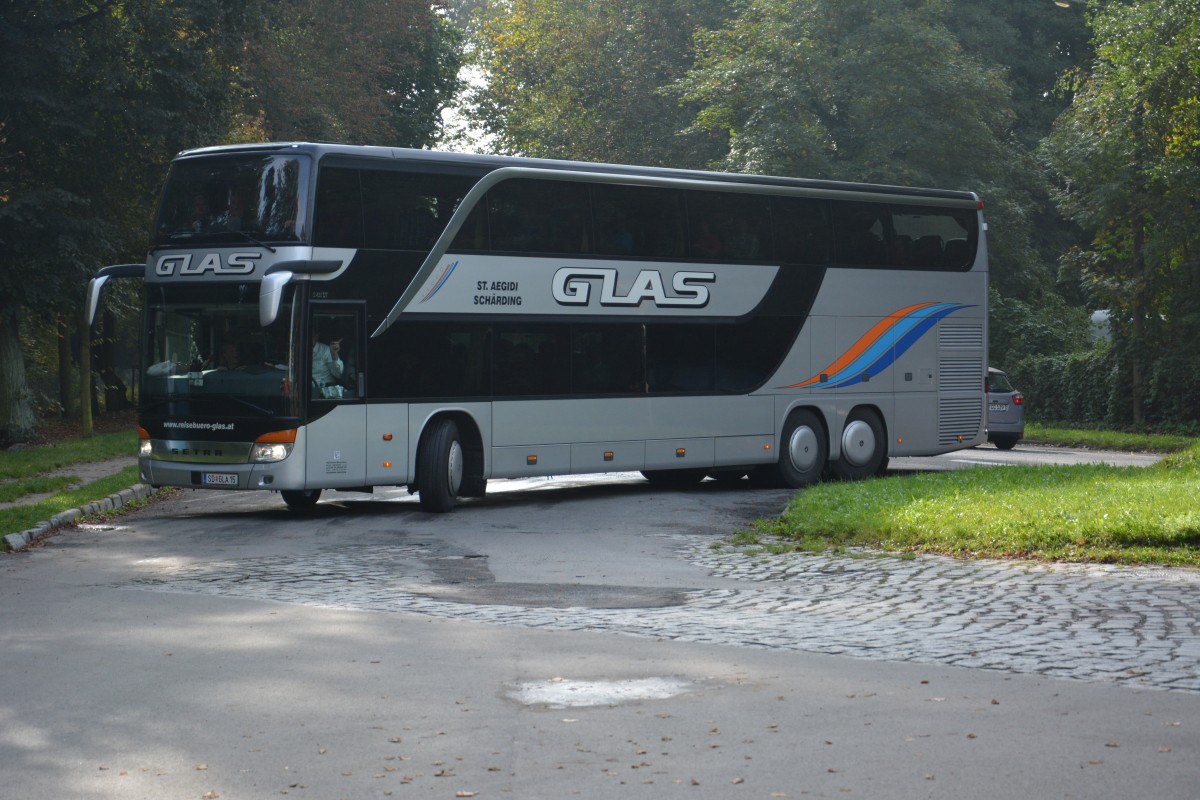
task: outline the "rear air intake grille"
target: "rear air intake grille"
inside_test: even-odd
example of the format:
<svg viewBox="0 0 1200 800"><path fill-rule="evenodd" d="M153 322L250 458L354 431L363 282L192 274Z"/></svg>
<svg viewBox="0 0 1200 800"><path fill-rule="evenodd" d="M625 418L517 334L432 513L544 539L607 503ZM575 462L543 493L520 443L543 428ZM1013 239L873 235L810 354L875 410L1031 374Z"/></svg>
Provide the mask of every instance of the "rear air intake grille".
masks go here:
<svg viewBox="0 0 1200 800"><path fill-rule="evenodd" d="M977 436L981 427L983 403L981 395L974 398L959 398L943 399L939 401L938 441L940 445L952 445L964 440L970 440Z"/></svg>
<svg viewBox="0 0 1200 800"><path fill-rule="evenodd" d="M940 382L939 389L943 392L983 392L983 371L981 359L977 358L941 358L940 363Z"/></svg>
<svg viewBox="0 0 1200 800"><path fill-rule="evenodd" d="M971 349L983 349L983 329L981 325L949 325L943 322L939 327L939 344L940 348Z"/></svg>

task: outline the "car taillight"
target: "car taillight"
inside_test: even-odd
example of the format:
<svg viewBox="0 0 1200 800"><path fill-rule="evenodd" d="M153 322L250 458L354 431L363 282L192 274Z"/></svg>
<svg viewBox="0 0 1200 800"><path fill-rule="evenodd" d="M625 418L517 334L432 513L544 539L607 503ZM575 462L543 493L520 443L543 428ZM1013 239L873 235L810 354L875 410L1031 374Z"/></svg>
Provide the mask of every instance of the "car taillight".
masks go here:
<svg viewBox="0 0 1200 800"><path fill-rule="evenodd" d="M1014 392L1012 396L1012 402L1016 405L1023 405L1024 399L1022 394L1018 392Z"/></svg>

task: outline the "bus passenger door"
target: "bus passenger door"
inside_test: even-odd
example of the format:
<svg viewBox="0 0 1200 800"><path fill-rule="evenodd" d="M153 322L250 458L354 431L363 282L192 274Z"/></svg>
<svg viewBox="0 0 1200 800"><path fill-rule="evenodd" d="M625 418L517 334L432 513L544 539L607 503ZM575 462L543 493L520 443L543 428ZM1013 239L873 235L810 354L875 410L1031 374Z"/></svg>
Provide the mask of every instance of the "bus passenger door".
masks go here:
<svg viewBox="0 0 1200 800"><path fill-rule="evenodd" d="M364 486L366 481L365 314L362 305L313 302L310 308L307 334L309 345L307 352L310 358L307 386L309 411L305 445L306 483L309 488L356 488Z"/></svg>

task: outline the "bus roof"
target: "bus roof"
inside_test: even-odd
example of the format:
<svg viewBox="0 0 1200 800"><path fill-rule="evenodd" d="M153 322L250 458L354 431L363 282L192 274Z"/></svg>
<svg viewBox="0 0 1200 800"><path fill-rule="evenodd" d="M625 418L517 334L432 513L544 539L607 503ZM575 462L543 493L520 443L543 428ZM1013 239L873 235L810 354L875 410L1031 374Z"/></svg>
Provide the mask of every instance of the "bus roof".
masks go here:
<svg viewBox="0 0 1200 800"><path fill-rule="evenodd" d="M400 161L430 165L443 165L478 169L482 173L505 167L518 167L650 177L674 178L717 183L733 183L785 188L833 191L850 191L866 193L928 198L934 200L979 201L975 193L966 191L908 187L811 179L626 165L506 156L473 154L444 151L326 143L285 142L218 146L181 151L175 158L251 152L304 152L319 159L328 156Z"/></svg>

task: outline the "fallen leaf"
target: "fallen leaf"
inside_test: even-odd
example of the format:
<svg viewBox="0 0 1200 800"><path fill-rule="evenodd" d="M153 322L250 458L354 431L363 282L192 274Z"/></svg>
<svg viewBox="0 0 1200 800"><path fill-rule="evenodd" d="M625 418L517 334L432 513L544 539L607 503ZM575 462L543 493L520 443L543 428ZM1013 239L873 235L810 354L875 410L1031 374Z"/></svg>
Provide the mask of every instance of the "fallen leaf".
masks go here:
<svg viewBox="0 0 1200 800"><path fill-rule="evenodd" d="M1114 741L1115 742L1108 742L1105 746L1109 748L1119 748L1120 744L1119 743Z"/></svg>
<svg viewBox="0 0 1200 800"><path fill-rule="evenodd" d="M1170 747L1162 746L1158 748L1158 753L1172 753L1172 748Z"/></svg>
<svg viewBox="0 0 1200 800"><path fill-rule="evenodd" d="M991 701L991 705L999 705L1000 703L998 700L993 698Z"/></svg>
<svg viewBox="0 0 1200 800"><path fill-rule="evenodd" d="M473 791L461 790L455 793L455 798L469 798L477 796L479 792Z"/></svg>
<svg viewBox="0 0 1200 800"><path fill-rule="evenodd" d="M197 765L193 768L198 771L204 771L208 769L208 765L206 763L202 763Z"/></svg>
<svg viewBox="0 0 1200 800"><path fill-rule="evenodd" d="M741 784L745 782L745 779L741 777L737 777L730 782L735 785Z"/></svg>

